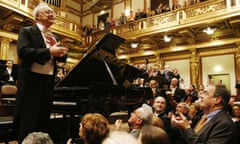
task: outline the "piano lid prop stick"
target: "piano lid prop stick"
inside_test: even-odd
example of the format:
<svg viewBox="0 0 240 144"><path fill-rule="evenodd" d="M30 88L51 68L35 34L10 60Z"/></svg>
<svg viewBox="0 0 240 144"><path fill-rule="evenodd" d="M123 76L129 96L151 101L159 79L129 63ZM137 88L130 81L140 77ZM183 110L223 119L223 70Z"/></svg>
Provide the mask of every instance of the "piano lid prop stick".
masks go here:
<svg viewBox="0 0 240 144"><path fill-rule="evenodd" d="M99 53L99 54L106 67L109 74L113 82L113 85L118 85L118 84L111 71L111 70L108 65L104 58L102 53L101 52L100 50Z"/></svg>

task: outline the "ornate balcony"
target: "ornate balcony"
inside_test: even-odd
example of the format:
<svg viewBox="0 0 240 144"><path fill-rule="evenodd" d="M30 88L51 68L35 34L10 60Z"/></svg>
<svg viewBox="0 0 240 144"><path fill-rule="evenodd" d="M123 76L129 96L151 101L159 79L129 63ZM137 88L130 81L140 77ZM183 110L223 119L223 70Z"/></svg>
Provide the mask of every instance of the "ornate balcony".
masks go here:
<svg viewBox="0 0 240 144"><path fill-rule="evenodd" d="M6 38L8 38L16 42L18 34L20 28L25 26L32 25L34 21L33 22L32 12L33 8L41 1L39 0L7 0L9 1L4 0L0 0L0 21L0 28L1 28L0 32L0 36ZM79 23L74 22L66 18L63 11L58 7L51 5L50 5L56 12L57 15L55 24L51 28L53 32L57 33L60 37L61 41L68 46L69 46L70 50L70 55L74 60L75 53L77 53L78 46L79 46L82 40L80 33L80 29Z"/></svg>
<svg viewBox="0 0 240 144"><path fill-rule="evenodd" d="M228 49L224 52L229 51L233 52L229 48L237 47L240 40L239 36L239 20L240 16L239 5L239 0L234 1L228 0L210 0L205 2L199 3L185 8L179 9L143 19L126 24L114 27L110 29L111 32L120 36L126 39L125 44L121 45L117 54L119 58L135 61L137 59L145 59L145 57L152 57L156 60L160 55L163 56L170 53L181 52L188 55L193 51L199 50L204 51L204 48L220 48ZM104 30L93 34L87 37L84 37L84 42L86 45L94 42L106 32ZM204 29L209 28L215 29L214 33L210 35L204 32ZM171 37L171 42L164 42L164 35ZM137 48L132 48L130 46L133 42L138 44ZM133 25L133 28L130 28L129 25Z"/></svg>

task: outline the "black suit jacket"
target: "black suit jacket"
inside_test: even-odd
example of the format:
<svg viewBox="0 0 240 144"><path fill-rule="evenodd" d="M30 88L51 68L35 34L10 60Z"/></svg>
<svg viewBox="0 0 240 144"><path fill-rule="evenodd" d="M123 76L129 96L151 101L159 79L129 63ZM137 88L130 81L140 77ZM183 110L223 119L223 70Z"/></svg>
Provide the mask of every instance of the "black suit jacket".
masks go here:
<svg viewBox="0 0 240 144"><path fill-rule="evenodd" d="M229 144L230 139L231 140L234 130L234 126L233 122L230 117L225 111L221 111L215 115L211 120L206 123L200 131L199 131L197 135L192 128L186 129L186 130L182 132L182 134L185 140L190 144Z"/></svg>
<svg viewBox="0 0 240 144"><path fill-rule="evenodd" d="M185 100L186 96L186 94L184 90L177 87L174 93L174 96L173 97L176 102L181 102Z"/></svg>
<svg viewBox="0 0 240 144"><path fill-rule="evenodd" d="M38 25L34 25L32 26L26 27L20 30L19 34L18 45L18 55L21 61L21 67L25 75L26 74L30 72L31 65L36 62L43 65L49 61L52 57L51 57L49 49L47 49L43 38L41 34L41 32L37 26ZM53 60L54 64L58 61L62 62L66 61L66 56L62 57L53 57Z"/></svg>
<svg viewBox="0 0 240 144"><path fill-rule="evenodd" d="M9 74L7 70L8 69L4 69L1 73L1 83L2 85L7 84L15 84L18 76L18 66L17 65L13 65L12 70L13 71ZM13 81L11 82L9 81L9 77L12 76L13 77Z"/></svg>
<svg viewBox="0 0 240 144"><path fill-rule="evenodd" d="M47 75L39 74L31 72L31 67L33 63L36 63L44 65L46 63L51 59L53 59L53 64L55 68L55 74L57 69L56 62L57 60L62 62L66 60L66 56L62 57L53 57L50 55L50 51L46 46L43 38L41 32L37 26L38 25L32 25L34 26L25 27L20 30L19 35L17 47L18 51L18 55L20 59L19 73L18 82L17 103L15 117L14 121L16 125L19 130L19 142L30 132L35 131L47 131L50 112L51 97L53 92L54 82L54 75Z"/></svg>

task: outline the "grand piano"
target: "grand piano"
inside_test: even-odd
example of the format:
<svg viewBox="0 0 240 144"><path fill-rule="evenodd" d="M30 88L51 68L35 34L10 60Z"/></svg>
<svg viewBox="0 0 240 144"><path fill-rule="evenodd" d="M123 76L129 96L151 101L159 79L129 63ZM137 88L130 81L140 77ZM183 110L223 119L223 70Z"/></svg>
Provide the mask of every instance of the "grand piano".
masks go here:
<svg viewBox="0 0 240 144"><path fill-rule="evenodd" d="M52 108L52 113L56 113L61 114L68 117L74 117L79 116L80 118L83 114L91 112L97 112L102 114L107 117L113 112L123 110L127 110L129 111L138 105L143 103L147 98L151 97L151 93L149 88L139 88L135 86L132 86L132 81L136 78L141 76L143 72L135 68L116 58L115 52L118 47L124 42L124 39L111 33L107 33L99 40L98 40L80 60L78 64L59 82L55 85Z"/></svg>

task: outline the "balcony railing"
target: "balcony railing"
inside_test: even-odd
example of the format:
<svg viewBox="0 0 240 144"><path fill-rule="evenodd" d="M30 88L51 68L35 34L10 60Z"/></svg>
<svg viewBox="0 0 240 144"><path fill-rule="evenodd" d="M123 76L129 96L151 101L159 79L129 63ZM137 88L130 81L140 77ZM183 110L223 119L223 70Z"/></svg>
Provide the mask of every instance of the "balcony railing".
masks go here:
<svg viewBox="0 0 240 144"><path fill-rule="evenodd" d="M113 27L109 31L125 38L133 38L146 35L173 30L175 29L187 27L196 24L202 23L211 22L211 20L225 19L232 16L236 15L240 15L239 10L240 0L211 0L193 5L185 8L179 9L164 13L154 16L143 19L138 20L127 24ZM84 37L84 41L86 44L90 44L94 42L100 38L107 31L98 31L88 36Z"/></svg>
<svg viewBox="0 0 240 144"><path fill-rule="evenodd" d="M63 35L66 35L75 39L80 39L80 28L79 24L68 19L61 15L65 12L61 10L60 9L58 6L50 5L53 3L58 2L55 0L56 1L52 0L53 1L48 0L44 2L50 2L49 5L51 7L55 10L57 15L56 18L55 25L53 26L53 30L62 32ZM30 18L34 18L32 16L32 10L38 5L41 0L0 0L0 6L6 7L23 15Z"/></svg>

